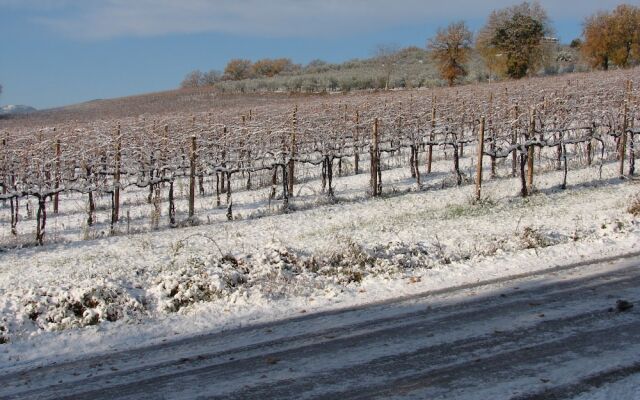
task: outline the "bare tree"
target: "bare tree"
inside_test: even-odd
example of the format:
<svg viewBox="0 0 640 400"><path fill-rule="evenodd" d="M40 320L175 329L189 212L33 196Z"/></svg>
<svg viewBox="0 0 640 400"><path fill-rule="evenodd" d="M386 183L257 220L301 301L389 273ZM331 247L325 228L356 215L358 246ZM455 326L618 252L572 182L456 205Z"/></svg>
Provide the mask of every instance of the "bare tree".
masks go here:
<svg viewBox="0 0 640 400"><path fill-rule="evenodd" d="M194 70L186 75L186 76L181 83L181 88L193 88L201 86L201 85L203 78L203 74L202 72L198 70Z"/></svg>
<svg viewBox="0 0 640 400"><path fill-rule="evenodd" d="M439 29L435 37L428 40L427 48L432 52L432 56L437 63L442 77L448 82L449 86L453 86L456 80L467 75L467 71L464 65L467 62L473 36L463 21L451 23L446 29Z"/></svg>
<svg viewBox="0 0 640 400"><path fill-rule="evenodd" d="M201 84L203 86L212 86L214 85L222 79L222 74L220 71L214 70L210 70L202 75Z"/></svg>
<svg viewBox="0 0 640 400"><path fill-rule="evenodd" d="M374 53L375 59L382 72L384 73L385 83L385 90L388 90L390 86L390 80L393 73L397 65L399 49L399 46L395 44L380 44L375 47Z"/></svg>

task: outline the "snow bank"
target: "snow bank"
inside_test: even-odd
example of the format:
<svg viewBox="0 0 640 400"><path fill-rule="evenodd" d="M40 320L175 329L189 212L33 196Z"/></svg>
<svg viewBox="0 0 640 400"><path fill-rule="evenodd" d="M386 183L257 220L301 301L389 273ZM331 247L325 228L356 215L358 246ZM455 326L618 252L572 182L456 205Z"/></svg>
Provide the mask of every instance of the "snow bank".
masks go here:
<svg viewBox="0 0 640 400"><path fill-rule="evenodd" d="M564 234L551 229L536 229L527 225L516 235L489 237L487 241L472 248L449 248L438 241L411 243L396 241L368 248L349 240L332 252L307 255L274 240L257 253L239 257L203 251L202 243L185 240L175 243L170 261L155 276L149 275L144 283L132 284L126 280L114 281L87 281L65 288L50 286L8 291L8 296L2 296L2 320L0 327L3 342L9 342L13 335L22 336L35 334L39 331L57 331L122 320L133 322L178 312L188 314L196 304L210 303L227 304L250 298L271 301L287 298L321 296L327 292L338 292L358 288L365 279L390 280L410 277L419 278L425 271L455 263L525 250L543 248L573 241L600 238L636 231L638 223L634 217L603 222L597 231Z"/></svg>
<svg viewBox="0 0 640 400"><path fill-rule="evenodd" d="M42 287L12 292L2 300L2 311L3 317L0 326L5 341L9 340L11 332L58 331L73 328L79 328L107 321L113 322L125 318L131 318L139 315L144 312L144 305L132 292L132 288L124 287L113 282L98 281L75 287L66 288Z"/></svg>

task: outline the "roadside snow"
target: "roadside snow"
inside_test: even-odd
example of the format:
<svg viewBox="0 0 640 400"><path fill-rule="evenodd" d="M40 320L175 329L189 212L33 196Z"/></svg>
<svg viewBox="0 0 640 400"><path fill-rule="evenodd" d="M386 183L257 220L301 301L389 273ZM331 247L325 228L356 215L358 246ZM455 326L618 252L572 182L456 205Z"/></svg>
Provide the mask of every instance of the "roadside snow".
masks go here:
<svg viewBox="0 0 640 400"><path fill-rule="evenodd" d="M600 400L623 399L635 400L640 399L640 375L636 374L616 382L593 389L587 393L574 397L573 400Z"/></svg>

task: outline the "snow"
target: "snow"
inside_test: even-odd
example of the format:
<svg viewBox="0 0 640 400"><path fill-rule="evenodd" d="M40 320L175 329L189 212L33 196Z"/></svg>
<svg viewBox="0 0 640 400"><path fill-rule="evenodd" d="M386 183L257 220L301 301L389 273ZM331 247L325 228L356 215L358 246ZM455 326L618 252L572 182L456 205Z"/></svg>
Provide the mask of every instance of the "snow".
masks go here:
<svg viewBox="0 0 640 400"><path fill-rule="evenodd" d="M224 220L225 209L214 207L212 197L198 199L199 218L207 224L177 229L149 229L145 220L151 206L144 203L145 191L133 193L125 201L139 234L107 236L100 233L101 226L88 234L93 240L83 240L83 202L73 195L61 200L61 215L49 217L51 243L43 248L29 247L8 249L0 254L0 334L7 343L0 345L0 372L79 357L84 354L109 352L308 313L352 306L499 277L540 270L592 258L619 255L640 250L640 231L637 218L626 211L638 188L636 181L617 179L617 165L606 163L598 180L598 167L572 169L568 190L560 190L561 172L547 170L536 176L537 193L526 199L518 197L519 179L505 177L484 182L482 202L471 201L472 186L451 187L446 184L450 161L436 162L432 178L425 179L428 190L417 190L405 167L383 171L383 185L390 196L368 200L363 194L369 176L365 174L334 179L338 202L318 202L319 182L313 180L297 186L293 206L299 210L288 214L275 213L264 197L269 189L233 193L237 213L245 216L229 223ZM23 233L31 228L29 219L19 226ZM466 167L470 172L473 161L465 158ZM3 226L4 243L11 242Z"/></svg>
<svg viewBox="0 0 640 400"><path fill-rule="evenodd" d="M640 398L640 375L633 375L631 376L598 388L595 388L587 393L582 394L573 398L573 400L599 400L622 399L636 400Z"/></svg>

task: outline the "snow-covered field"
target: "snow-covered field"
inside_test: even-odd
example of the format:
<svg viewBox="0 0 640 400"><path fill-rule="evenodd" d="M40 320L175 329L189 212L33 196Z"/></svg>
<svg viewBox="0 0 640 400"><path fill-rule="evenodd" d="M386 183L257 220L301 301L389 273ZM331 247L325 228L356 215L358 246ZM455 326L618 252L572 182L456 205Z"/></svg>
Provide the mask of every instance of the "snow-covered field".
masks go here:
<svg viewBox="0 0 640 400"><path fill-rule="evenodd" d="M567 190L561 190L562 172L548 171L535 177L537 192L527 199L520 199L518 178L487 179L483 186L484 201L472 202L472 185L450 186L450 161L440 160L431 176L423 176L424 190L416 189L406 167L383 171L383 183L387 195L376 200L364 197L368 174L335 179L337 202L320 202L311 194L320 192L318 180L299 185L292 205L299 210L288 214L265 212L267 189L234 193L237 221L224 221L225 208L215 208L212 198L200 200L198 206L201 225L176 229L149 230L128 236L89 235L97 239L82 241L83 204L76 198L63 199L60 215L49 218L49 238L59 241L41 248L9 249L0 253L0 343L0 372L98 352L106 352L312 312L355 305L493 278L548 268L586 259L623 254L640 250L640 223L627 209L640 190L636 181L617 178L617 163L604 164L600 180L598 166L570 170ZM152 206L129 198L135 221L150 213ZM464 159L465 171L471 176L473 159Z"/></svg>

